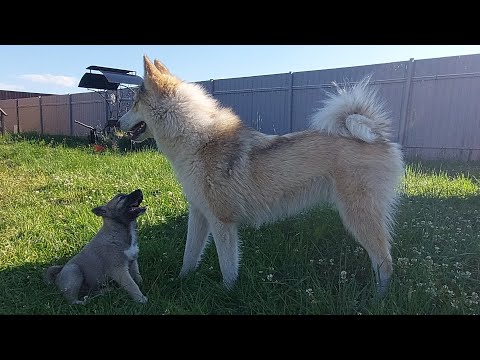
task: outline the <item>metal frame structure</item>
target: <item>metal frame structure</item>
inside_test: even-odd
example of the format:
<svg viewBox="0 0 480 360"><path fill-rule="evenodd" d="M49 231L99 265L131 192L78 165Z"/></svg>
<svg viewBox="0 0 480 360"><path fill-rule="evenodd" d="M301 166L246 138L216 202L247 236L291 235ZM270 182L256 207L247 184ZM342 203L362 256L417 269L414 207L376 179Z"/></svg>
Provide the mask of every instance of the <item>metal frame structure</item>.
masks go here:
<svg viewBox="0 0 480 360"><path fill-rule="evenodd" d="M136 75L136 72L131 70L119 69L92 65L86 68L90 72L86 72L81 79L78 86L84 88L94 91L103 97L107 104L107 110L106 123L104 128L104 132L108 132L117 127L119 116L119 111L120 103L122 100L119 96L119 91L122 87L134 92L132 88L127 86L126 84L138 86L142 84L143 80L140 76Z"/></svg>

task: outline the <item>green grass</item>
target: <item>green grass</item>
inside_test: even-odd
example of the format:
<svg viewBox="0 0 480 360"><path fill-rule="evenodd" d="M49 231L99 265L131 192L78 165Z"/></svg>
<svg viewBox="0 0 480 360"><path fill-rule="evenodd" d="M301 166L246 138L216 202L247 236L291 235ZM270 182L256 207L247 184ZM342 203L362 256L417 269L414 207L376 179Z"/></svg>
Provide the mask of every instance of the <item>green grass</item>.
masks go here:
<svg viewBox="0 0 480 360"><path fill-rule="evenodd" d="M321 208L259 229L241 228L242 260L239 280L232 291L226 291L220 284L221 276L212 241L197 272L182 281L177 276L181 267L187 227L187 204L168 162L151 147L131 151L110 150L95 154L85 141L71 138L5 136L0 142L0 314L450 314L480 314L480 163L408 163L401 202L398 210L393 249L394 275L388 296L381 302L373 300L374 286L368 255L346 232L335 210ZM146 305L137 304L119 287L103 296L92 298L86 306L69 306L55 288L42 283L42 272L47 266L64 263L87 243L101 226L101 221L90 209L107 201L118 191L129 192L137 188L142 188L148 211L139 220L140 268L144 281L141 287L150 300Z"/></svg>

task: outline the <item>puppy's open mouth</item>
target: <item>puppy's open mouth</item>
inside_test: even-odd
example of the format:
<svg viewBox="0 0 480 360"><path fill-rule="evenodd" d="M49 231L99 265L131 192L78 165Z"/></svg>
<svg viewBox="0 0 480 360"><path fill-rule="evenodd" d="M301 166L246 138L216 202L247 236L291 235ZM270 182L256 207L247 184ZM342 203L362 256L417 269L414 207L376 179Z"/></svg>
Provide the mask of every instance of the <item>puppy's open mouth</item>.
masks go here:
<svg viewBox="0 0 480 360"><path fill-rule="evenodd" d="M146 131L146 128L147 126L145 122L141 121L129 130L128 133L130 136L132 140L133 140L137 139L140 135Z"/></svg>
<svg viewBox="0 0 480 360"><path fill-rule="evenodd" d="M141 215L142 214L146 211L146 207L141 207L139 206L141 201L138 201L130 205L129 209L129 213L137 215Z"/></svg>
<svg viewBox="0 0 480 360"><path fill-rule="evenodd" d="M131 214L135 216L138 216L142 214L146 211L146 207L140 207L141 202L142 204L143 198L143 194L141 190L137 189L129 195L129 200L132 202L130 202L128 210L129 214Z"/></svg>
<svg viewBox="0 0 480 360"><path fill-rule="evenodd" d="M144 213L146 211L146 207L135 206L131 206L129 210L129 213L136 215L140 215Z"/></svg>

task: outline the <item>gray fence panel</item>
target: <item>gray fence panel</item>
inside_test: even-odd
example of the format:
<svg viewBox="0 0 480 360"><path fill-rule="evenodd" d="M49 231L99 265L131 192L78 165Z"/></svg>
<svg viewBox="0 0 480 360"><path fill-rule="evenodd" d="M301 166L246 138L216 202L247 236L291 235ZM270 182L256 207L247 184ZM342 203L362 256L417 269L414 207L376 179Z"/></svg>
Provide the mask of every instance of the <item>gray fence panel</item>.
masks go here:
<svg viewBox="0 0 480 360"><path fill-rule="evenodd" d="M7 114L8 115L3 117L3 119L6 133L7 132L11 132L12 134L15 130L17 124L16 109L16 101L15 99L11 99L9 100L0 100L0 108L2 108Z"/></svg>
<svg viewBox="0 0 480 360"><path fill-rule="evenodd" d="M208 80L206 81L194 82L197 84L203 87L208 93L212 94L213 90L213 82L212 80ZM217 81L219 81L218 79Z"/></svg>
<svg viewBox="0 0 480 360"><path fill-rule="evenodd" d="M471 150L469 156L468 161L480 161L480 150Z"/></svg>
<svg viewBox="0 0 480 360"><path fill-rule="evenodd" d="M468 71L472 70L473 66L467 67L465 61L460 61L458 57L450 58L434 59L442 61L435 61L437 70L432 70L425 66L426 59L416 62L412 90L412 101L407 124L405 141L403 145L407 148L443 149L458 150L458 157L463 158L461 149L474 150L480 149L480 111L478 97L480 93L480 74L476 75L462 76L458 71L464 69ZM429 76L433 71L437 74L434 76ZM451 71L458 74L452 76ZM476 57L479 64L480 57ZM461 65L462 69L457 68Z"/></svg>
<svg viewBox="0 0 480 360"><path fill-rule="evenodd" d="M94 92L87 93L73 94L71 95L72 101L72 117L73 121L76 120L88 125L101 129L106 125L106 101L102 96ZM74 123L73 126L73 136L84 136L89 134L90 130L78 124Z"/></svg>
<svg viewBox="0 0 480 360"><path fill-rule="evenodd" d="M392 119L392 139L397 141L399 133L400 120L406 72L408 61L346 68L344 68L293 73L293 97L292 104L293 108L292 119L292 131L300 131L308 128L311 115L319 108L323 106L323 101L327 99L327 93L336 92L335 88L332 82L342 85L358 82L366 76L371 76L372 86L378 87L380 96L386 103L386 108L391 111Z"/></svg>
<svg viewBox="0 0 480 360"><path fill-rule="evenodd" d="M421 160L445 160L468 161L480 161L480 150L462 149L446 149L436 148L432 149L428 148L417 148L411 147L409 148L404 148L403 150L405 157L412 160L416 159Z"/></svg>
<svg viewBox="0 0 480 360"><path fill-rule="evenodd" d="M243 78L215 80L213 84L207 85L207 81L201 84L210 92L213 86L214 97L220 101L223 106L231 107L246 125L255 128L260 131L271 134L284 134L290 132L290 125L288 105L289 89L289 74L276 74Z"/></svg>
<svg viewBox="0 0 480 360"><path fill-rule="evenodd" d="M69 110L68 95L60 95L56 96L52 95L47 97L42 97L42 114L44 134L55 135L70 135L70 127Z"/></svg>
<svg viewBox="0 0 480 360"><path fill-rule="evenodd" d="M412 96L412 102L406 132L405 147L452 148L465 148L480 147L479 109L477 104L480 91L480 78L425 80L413 81Z"/></svg>
<svg viewBox="0 0 480 360"><path fill-rule="evenodd" d="M37 96L32 98L24 98L18 100L18 110L20 122L19 132L36 132L40 133L41 131L40 112L39 99Z"/></svg>
<svg viewBox="0 0 480 360"><path fill-rule="evenodd" d="M287 108L288 104L288 97L289 93L285 90L281 91L278 91L257 93L253 99L252 108L252 127L263 133L282 135L290 132L290 122L288 117L289 109Z"/></svg>
<svg viewBox="0 0 480 360"><path fill-rule="evenodd" d="M448 57L435 58L419 60L415 60L415 77L426 76L434 76L453 74L467 74L476 72L480 72L480 54L476 54L472 55L468 55Z"/></svg>
<svg viewBox="0 0 480 360"><path fill-rule="evenodd" d="M397 81L377 83L371 86L378 87L378 92L382 100L385 101L385 109L389 112L392 122L391 127L391 131L390 140L397 142L402 142L399 138L402 123L401 122L401 113L403 101L404 88L406 85L405 81L402 80L401 82Z"/></svg>
<svg viewBox="0 0 480 360"><path fill-rule="evenodd" d="M389 81L394 80L399 81L405 77L406 67L409 61L401 61L403 62L398 62L352 67L332 69L308 71L302 72L296 72L293 83L294 88L299 87L323 85L328 88L331 87L332 81L342 84L346 82L357 82L361 80L366 76L371 75L371 81Z"/></svg>
<svg viewBox="0 0 480 360"><path fill-rule="evenodd" d="M310 119L315 110L321 107L323 102L327 97L325 91L327 87L322 88L318 87L310 88L296 85L293 90L292 101L292 132L301 131L309 128ZM294 72L293 77L295 83L298 74Z"/></svg>
<svg viewBox="0 0 480 360"><path fill-rule="evenodd" d="M252 115L251 117L254 93L252 90L252 78L238 78L236 79L222 79L214 81L214 96L223 106L232 108L232 109L241 119L247 126L253 126Z"/></svg>

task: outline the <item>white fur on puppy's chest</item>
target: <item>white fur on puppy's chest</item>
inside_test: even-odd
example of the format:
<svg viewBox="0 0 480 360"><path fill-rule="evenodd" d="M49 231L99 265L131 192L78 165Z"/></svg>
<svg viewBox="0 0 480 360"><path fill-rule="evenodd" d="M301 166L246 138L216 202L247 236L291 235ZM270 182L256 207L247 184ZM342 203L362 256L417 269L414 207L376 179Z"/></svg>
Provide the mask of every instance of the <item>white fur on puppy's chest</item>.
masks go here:
<svg viewBox="0 0 480 360"><path fill-rule="evenodd" d="M130 247L126 250L124 252L130 262L131 261L136 260L138 256L139 250L137 241L137 237L136 226L135 222L131 222L130 225L130 230L131 240Z"/></svg>

